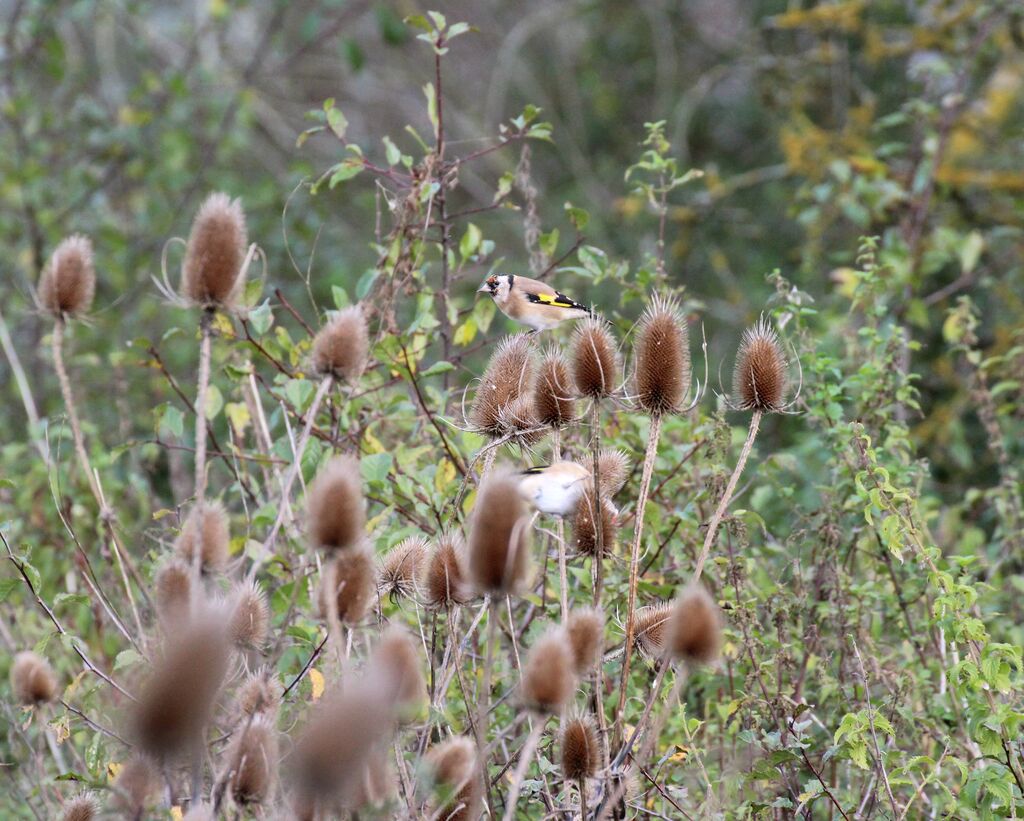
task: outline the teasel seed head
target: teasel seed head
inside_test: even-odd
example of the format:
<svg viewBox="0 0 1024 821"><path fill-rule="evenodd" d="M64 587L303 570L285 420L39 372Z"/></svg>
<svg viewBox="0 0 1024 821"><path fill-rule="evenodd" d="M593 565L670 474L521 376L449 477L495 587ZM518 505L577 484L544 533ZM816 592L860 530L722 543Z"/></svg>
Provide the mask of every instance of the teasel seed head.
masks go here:
<svg viewBox="0 0 1024 821"><path fill-rule="evenodd" d="M475 744L466 737L454 737L431 748L428 752L426 758L431 775L440 795L443 805L435 807L433 816L451 821L477 821L481 815L483 794L481 770Z"/></svg>
<svg viewBox="0 0 1024 821"><path fill-rule="evenodd" d="M377 807L387 803L397 795L397 787L395 773L389 755L385 749L378 747L373 750L367 763L364 767L361 776L355 781L352 798L346 802L345 809L350 812L371 807Z"/></svg>
<svg viewBox="0 0 1024 821"><path fill-rule="evenodd" d="M236 584L233 594L233 603L229 626L231 640L235 646L244 649L258 649L262 647L268 636L270 624L270 613L266 595L256 581L247 581Z"/></svg>
<svg viewBox="0 0 1024 821"><path fill-rule="evenodd" d="M192 591L192 575L189 567L180 559L171 557L163 561L154 577L154 600L157 614L165 630L170 629L176 624L187 618L190 610Z"/></svg>
<svg viewBox="0 0 1024 821"><path fill-rule="evenodd" d="M687 326L676 301L656 296L645 311L638 325L634 346L635 366L635 401L640 408L652 415L675 413L682 410L691 383L691 366Z"/></svg>
<svg viewBox="0 0 1024 821"><path fill-rule="evenodd" d="M673 607L672 603L659 603L638 608L634 612L634 634L636 645L642 654L649 658L658 659L663 654L665 647L665 639Z"/></svg>
<svg viewBox="0 0 1024 821"><path fill-rule="evenodd" d="M577 323L572 340L572 360L573 376L578 392L583 396L594 398L602 398L610 395L615 391L619 368L617 347L606 322L599 317L588 317Z"/></svg>
<svg viewBox="0 0 1024 821"><path fill-rule="evenodd" d="M64 803L61 817L61 821L93 821L98 817L100 810L99 802L93 793L87 792L78 795Z"/></svg>
<svg viewBox="0 0 1024 821"><path fill-rule="evenodd" d="M307 492L307 509L310 539L315 546L327 550L342 550L360 544L365 533L365 504L361 486L361 476L359 462L351 456L335 456L323 467L312 482Z"/></svg>
<svg viewBox="0 0 1024 821"><path fill-rule="evenodd" d="M611 808L609 817L614 821L624 821L632 815L629 806L629 802L636 798L639 791L639 783L636 771L632 766L624 770L611 772L608 776L608 782L606 788L606 795L613 795L621 791L621 795L617 802Z"/></svg>
<svg viewBox="0 0 1024 821"><path fill-rule="evenodd" d="M509 404L527 393L531 385L533 366L529 334L522 333L504 338L498 345L479 384L469 414L469 422L478 431L495 438L504 435L503 412Z"/></svg>
<svg viewBox="0 0 1024 821"><path fill-rule="evenodd" d="M536 443L543 438L544 433L536 416L535 404L529 395L523 395L511 400L499 413L502 436L514 436L516 443L524 446Z"/></svg>
<svg viewBox="0 0 1024 821"><path fill-rule="evenodd" d="M595 497L592 488L588 487L581 496L573 521L573 536L576 549L579 554L593 556L598 552L598 526L602 529L604 554L608 555L614 551L618 529L616 511L612 504L604 496Z"/></svg>
<svg viewBox="0 0 1024 821"><path fill-rule="evenodd" d="M375 648L369 664L370 675L375 675L383 688L387 689L401 712L407 715L414 715L426 700L426 690L419 648L407 630L396 625L385 630Z"/></svg>
<svg viewBox="0 0 1024 821"><path fill-rule="evenodd" d="M427 607L444 609L464 604L472 600L473 592L467 578L467 565L465 545L460 535L454 531L441 535L429 555L424 572L422 586L424 599Z"/></svg>
<svg viewBox="0 0 1024 821"><path fill-rule="evenodd" d="M601 765L601 749L599 737L594 720L588 715L579 715L569 719L564 723L561 733L561 762L563 779L577 781L593 776Z"/></svg>
<svg viewBox="0 0 1024 821"><path fill-rule="evenodd" d="M598 459L598 479L602 494L608 499L614 497L623 487L629 476L631 468L630 460L627 454L622 450L610 448L601 448Z"/></svg>
<svg viewBox="0 0 1024 821"><path fill-rule="evenodd" d="M11 670L11 679L12 689L17 700L24 705L33 705L52 701L57 695L58 685L57 678L50 664L42 657L31 651L22 651L15 656Z"/></svg>
<svg viewBox="0 0 1024 821"><path fill-rule="evenodd" d="M572 653L574 673L578 676L583 676L590 672L601 660L604 641L604 614L598 607L580 607L570 611L565 627Z"/></svg>
<svg viewBox="0 0 1024 821"><path fill-rule="evenodd" d="M221 572L227 564L229 555L230 537L227 512L219 502L208 501L203 504L194 506L183 525L175 544L175 553L187 565L191 565L193 560L197 535L201 531L201 573L208 574Z"/></svg>
<svg viewBox="0 0 1024 821"><path fill-rule="evenodd" d="M86 236L76 234L66 238L59 243L42 273L38 286L38 297L41 307L58 319L78 316L88 311L92 304L95 288L95 275L92 243Z"/></svg>
<svg viewBox="0 0 1024 821"><path fill-rule="evenodd" d="M776 331L763 316L755 325L744 331L737 355L733 378L734 401L740 410L754 410L767 413L781 410L785 404L785 396L788 380L788 365Z"/></svg>
<svg viewBox="0 0 1024 821"><path fill-rule="evenodd" d="M117 795L114 803L121 810L125 817L141 817L151 798L160 786L157 770L147 758L137 755L127 761L120 770L113 785Z"/></svg>
<svg viewBox="0 0 1024 821"><path fill-rule="evenodd" d="M250 674L239 687L235 695L236 720L245 721L251 716L266 716L272 719L277 713L281 696L281 687L268 669L261 669Z"/></svg>
<svg viewBox="0 0 1024 821"><path fill-rule="evenodd" d="M232 794L239 804L244 805L264 803L271 796L279 763L278 734L273 722L262 716L255 718L234 735L226 754L227 765L231 774L229 783Z"/></svg>
<svg viewBox="0 0 1024 821"><path fill-rule="evenodd" d="M665 630L665 637L670 655L693 665L712 663L719 657L722 640L722 617L718 605L701 585L689 585L674 602Z"/></svg>
<svg viewBox="0 0 1024 821"><path fill-rule="evenodd" d="M324 617L330 613L328 597L333 593L336 599L337 613L340 622L351 625L360 622L365 616L373 600L376 587L376 565L370 549L364 544L358 547L338 552L325 567L321 589L321 609Z"/></svg>
<svg viewBox="0 0 1024 821"><path fill-rule="evenodd" d="M337 379L355 382L360 378L367 364L369 351L369 332L364 314L360 305L353 305L339 312L322 327L313 340L312 349L312 366L314 371L322 376L329 375Z"/></svg>
<svg viewBox="0 0 1024 821"><path fill-rule="evenodd" d="M564 630L555 627L537 640L528 654L524 664L522 684L523 701L530 708L542 714L558 714L572 696L575 687L574 662L571 646Z"/></svg>
<svg viewBox="0 0 1024 821"><path fill-rule="evenodd" d="M417 592L419 581L423 574L424 566L428 559L427 541L420 537L414 536L403 540L388 551L380 561L378 572L378 586L381 594L390 596L394 600L404 597L412 596Z"/></svg>
<svg viewBox="0 0 1024 821"><path fill-rule="evenodd" d="M240 201L222 193L215 193L208 196L195 216L187 243L183 265L181 289L182 295L191 302L204 307L233 308L242 284L240 275L248 244L245 216Z"/></svg>
<svg viewBox="0 0 1024 821"><path fill-rule="evenodd" d="M517 592L525 583L529 574L529 515L518 489L518 476L509 470L499 469L488 474L481 483L472 514L469 541L469 576L477 591L481 593L510 594Z"/></svg>
<svg viewBox="0 0 1024 821"><path fill-rule="evenodd" d="M561 428L575 421L575 411L574 390L569 374L569 363L564 354L555 348L544 354L533 388L533 398L535 413L539 423L554 428Z"/></svg>

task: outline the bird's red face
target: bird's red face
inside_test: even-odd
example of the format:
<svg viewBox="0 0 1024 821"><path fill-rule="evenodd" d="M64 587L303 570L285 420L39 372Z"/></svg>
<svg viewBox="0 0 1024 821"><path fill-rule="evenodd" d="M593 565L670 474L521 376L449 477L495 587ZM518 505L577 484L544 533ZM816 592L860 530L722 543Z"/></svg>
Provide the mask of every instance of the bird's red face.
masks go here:
<svg viewBox="0 0 1024 821"><path fill-rule="evenodd" d="M499 278L495 275L490 275L484 282L482 286L478 289L478 293L487 293L493 297L497 292L499 285Z"/></svg>

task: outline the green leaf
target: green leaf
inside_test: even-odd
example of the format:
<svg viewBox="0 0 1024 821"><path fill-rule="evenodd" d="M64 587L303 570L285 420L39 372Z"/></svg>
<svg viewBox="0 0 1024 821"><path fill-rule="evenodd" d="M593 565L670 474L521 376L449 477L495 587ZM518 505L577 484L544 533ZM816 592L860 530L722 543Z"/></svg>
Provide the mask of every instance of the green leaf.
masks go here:
<svg viewBox="0 0 1024 821"><path fill-rule="evenodd" d="M478 227L473 223L469 223L465 232L459 243L459 250L461 257L465 260L474 254L479 247L482 239L482 233Z"/></svg>
<svg viewBox="0 0 1024 821"><path fill-rule="evenodd" d="M339 310L349 306L351 303L346 290L341 286L333 285L331 287L333 301L335 306Z"/></svg>
<svg viewBox="0 0 1024 821"><path fill-rule="evenodd" d="M267 299L258 307L248 312L248 321L257 336L261 336L267 332L273 323L274 318L269 299Z"/></svg>
<svg viewBox="0 0 1024 821"><path fill-rule="evenodd" d="M385 136L381 138L385 148L386 159L389 166L393 166L401 160L401 152L398 148L388 136Z"/></svg>
<svg viewBox="0 0 1024 821"><path fill-rule="evenodd" d="M210 384L207 390L205 416L207 420L211 420L215 419L222 409L224 404L223 396L219 388L215 384Z"/></svg>
<svg viewBox="0 0 1024 821"><path fill-rule="evenodd" d="M134 665L143 660L142 656L133 649L127 649L120 652L115 659L114 670L117 671Z"/></svg>
<svg viewBox="0 0 1024 821"><path fill-rule="evenodd" d="M22 580L19 578L6 578L4 579L0 579L0 602L5 601L14 590L18 588L22 584Z"/></svg>
<svg viewBox="0 0 1024 821"><path fill-rule="evenodd" d="M437 136L439 127L437 109L436 92L433 83L428 83L422 88L427 101L428 111L428 117L434 129L434 135Z"/></svg>
<svg viewBox="0 0 1024 821"><path fill-rule="evenodd" d="M159 423L159 432L163 434L168 434L175 438L181 438L184 430L184 415L182 411L168 403L165 407Z"/></svg>
<svg viewBox="0 0 1024 821"><path fill-rule="evenodd" d="M316 389L314 385L311 381L304 379L291 379L285 387L285 395L296 410L303 413L307 408L310 401L311 401Z"/></svg>
<svg viewBox="0 0 1024 821"><path fill-rule="evenodd" d="M430 366L427 370L422 373L421 376L428 377L437 375L454 370L455 366L451 362L443 361L439 361Z"/></svg>
<svg viewBox="0 0 1024 821"><path fill-rule="evenodd" d="M386 481L392 465L392 455L387 452L371 454L363 457L360 464L362 475L367 482L375 482L382 483Z"/></svg>
<svg viewBox="0 0 1024 821"><path fill-rule="evenodd" d="M340 109L332 107L326 110L327 123L331 130L338 138L343 140L348 126L348 121L344 116Z"/></svg>

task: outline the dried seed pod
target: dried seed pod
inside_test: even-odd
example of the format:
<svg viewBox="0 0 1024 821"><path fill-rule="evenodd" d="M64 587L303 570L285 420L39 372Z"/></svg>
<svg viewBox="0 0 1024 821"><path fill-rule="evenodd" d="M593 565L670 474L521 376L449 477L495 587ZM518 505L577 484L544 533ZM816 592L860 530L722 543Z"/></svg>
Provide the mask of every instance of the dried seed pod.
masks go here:
<svg viewBox="0 0 1024 821"><path fill-rule="evenodd" d="M558 349L552 349L543 356L533 389L533 399L536 418L539 423L554 428L561 428L575 421L575 402L573 396L574 391L569 375L569 363L565 356Z"/></svg>
<svg viewBox="0 0 1024 821"><path fill-rule="evenodd" d="M232 200L224 193L213 193L205 200L194 218L187 244L183 265L181 289L182 296L194 303L206 307L232 308L243 283L240 275L248 244L245 216L239 199Z"/></svg>
<svg viewBox="0 0 1024 821"><path fill-rule="evenodd" d="M279 765L278 734L271 721L262 716L255 718L234 736L226 754L230 774L229 785L235 800L242 805L264 803L271 794Z"/></svg>
<svg viewBox="0 0 1024 821"><path fill-rule="evenodd" d="M535 407L531 397L525 395L516 398L509 402L499 413L502 436L514 436L516 442L522 445L534 444L543 438L543 432L535 414Z"/></svg>
<svg viewBox="0 0 1024 821"><path fill-rule="evenodd" d="M581 715L566 720L561 733L561 763L563 776L566 780L579 781L595 774L601 764L601 750L599 738L595 723L589 715Z"/></svg>
<svg viewBox="0 0 1024 821"><path fill-rule="evenodd" d="M572 653L574 671L578 677L590 672L600 661L603 648L604 634L604 615L600 609L592 607L580 607L571 611L566 621L566 631Z"/></svg>
<svg viewBox="0 0 1024 821"><path fill-rule="evenodd" d="M702 586L690 585L678 597L672 607L666 627L667 648L672 657L683 660L691 664L710 664L718 658L722 641L722 618L718 605Z"/></svg>
<svg viewBox="0 0 1024 821"><path fill-rule="evenodd" d="M613 497L621 490L629 476L631 468L630 460L627 454L622 450L609 448L602 448L599 454L598 461L598 478L602 495L609 499Z"/></svg>
<svg viewBox="0 0 1024 821"><path fill-rule="evenodd" d="M482 593L509 594L517 592L526 581L529 571L529 516L518 489L518 477L509 470L496 470L485 477L479 489L472 515L469 542L469 575L477 591Z"/></svg>
<svg viewBox="0 0 1024 821"><path fill-rule="evenodd" d="M481 432L493 437L501 437L505 431L502 413L510 403L524 395L530 389L533 367L529 335L524 333L504 338L497 347L480 382L468 417L472 426Z"/></svg>
<svg viewBox="0 0 1024 821"><path fill-rule="evenodd" d="M467 579L465 546L460 535L452 532L442 535L428 557L423 578L423 592L426 605L433 608L447 608L467 603L472 599L472 591Z"/></svg>
<svg viewBox="0 0 1024 821"><path fill-rule="evenodd" d="M24 650L16 655L11 670L11 679L12 689L17 700L24 705L33 705L51 701L57 696L58 684L56 675L48 662L36 653Z"/></svg>
<svg viewBox="0 0 1024 821"><path fill-rule="evenodd" d="M250 716L264 715L273 718L276 714L280 702L281 690L280 686L269 670L263 669L250 674L240 686L235 695L235 707L237 714L237 720L245 721Z"/></svg>
<svg viewBox="0 0 1024 821"><path fill-rule="evenodd" d="M616 771L609 774L606 790L609 796L619 795L618 800L611 806L609 818L613 821L624 821L631 816L629 808L629 802L636 798L639 791L639 782L635 770L631 767L623 771Z"/></svg>
<svg viewBox="0 0 1024 821"><path fill-rule="evenodd" d="M321 610L325 616L330 612L328 608L328 591L332 591L336 599L337 613L339 620L346 624L356 624L364 618L373 600L376 587L376 569L373 556L366 544L359 547L338 552L325 568L321 590Z"/></svg>
<svg viewBox="0 0 1024 821"><path fill-rule="evenodd" d="M690 387L691 369L687 327L676 301L655 296L638 324L634 347L635 363L635 401L640 408L653 415L680 412Z"/></svg>
<svg viewBox="0 0 1024 821"><path fill-rule="evenodd" d="M247 581L236 585L233 596L233 606L229 626L231 640L238 648L261 648L268 637L270 622L270 612L266 596L256 581Z"/></svg>
<svg viewBox="0 0 1024 821"><path fill-rule="evenodd" d="M100 809L99 803L94 794L87 792L78 795L63 804L61 821L93 821L98 817Z"/></svg>
<svg viewBox="0 0 1024 821"><path fill-rule="evenodd" d="M481 770L476 748L472 741L463 737L454 737L431 748L425 757L440 798L431 816L452 821L476 821L481 815L483 794Z"/></svg>
<svg viewBox="0 0 1024 821"><path fill-rule="evenodd" d="M667 630L667 624L671 616L673 604L669 603L660 603L639 608L634 611L634 635L637 648L646 656L652 658L659 658L665 650L665 637Z"/></svg>
<svg viewBox="0 0 1024 821"><path fill-rule="evenodd" d="M73 317L83 314L91 307L95 289L95 275L92 242L84 235L73 235L62 240L54 251L41 276L38 286L38 297L41 307L58 319L64 316Z"/></svg>
<svg viewBox="0 0 1024 821"><path fill-rule="evenodd" d="M362 492L360 467L357 460L349 456L338 456L331 459L317 475L307 491L307 507L309 535L314 545L326 550L339 550L354 546L360 542L365 533L365 505Z"/></svg>
<svg viewBox="0 0 1024 821"><path fill-rule="evenodd" d="M423 676L419 648L406 629L393 625L383 633L375 648L369 664L370 675L376 675L382 686L389 690L393 700L403 712L414 714L426 700L426 688Z"/></svg>
<svg viewBox="0 0 1024 821"><path fill-rule="evenodd" d="M558 714L572 696L575 685L574 668L572 651L565 632L560 627L549 631L536 642L528 654L523 668L522 691L524 703L533 710L547 714Z"/></svg>
<svg viewBox="0 0 1024 821"><path fill-rule="evenodd" d="M387 751L379 747L374 749L360 776L355 782L352 798L346 802L345 808L351 812L368 807L378 807L394 799L397 794L397 785L394 769Z"/></svg>
<svg viewBox="0 0 1024 821"><path fill-rule="evenodd" d="M322 327L313 340L312 349L312 366L314 371L323 376L329 375L337 379L355 382L362 374L367 364L369 349L369 334L367 324L361 306L353 305L339 312Z"/></svg>
<svg viewBox="0 0 1024 821"><path fill-rule="evenodd" d="M617 533L617 518L615 509L606 498L595 499L592 488L587 488L582 495L578 504L573 522L573 535L576 549L579 554L592 556L596 555L598 547L598 521L602 530L604 555L608 555L614 551Z"/></svg>
<svg viewBox="0 0 1024 821"><path fill-rule="evenodd" d="M378 578L378 586L382 595L389 595L393 600L407 596L412 596L416 591L424 566L428 559L427 543L423 538L414 536L403 540L386 553L379 563Z"/></svg>
<svg viewBox="0 0 1024 821"><path fill-rule="evenodd" d="M160 784L156 769L149 760L141 756L135 756L122 766L113 785L117 795L114 803L125 817L141 818L151 798L159 788Z"/></svg>
<svg viewBox="0 0 1024 821"><path fill-rule="evenodd" d="M785 403L785 394L788 380L787 371L788 366L777 333L763 316L756 324L744 332L737 356L733 378L734 403L741 409L758 411L767 413L781 410Z"/></svg>
<svg viewBox="0 0 1024 821"><path fill-rule="evenodd" d="M575 329L572 341L572 354L573 376L578 392L584 396L594 398L607 397L615 391L618 374L618 355L616 345L605 321L597 317L589 317L578 323Z"/></svg>
<svg viewBox="0 0 1024 821"><path fill-rule="evenodd" d="M183 525L175 544L175 553L187 566L192 564L197 539L197 535L201 533L201 572L205 574L221 572L228 562L230 539L227 514L223 506L217 502L205 502L194 507Z"/></svg>
<svg viewBox="0 0 1024 821"><path fill-rule="evenodd" d="M154 577L155 596L154 597L156 610L165 630L187 618L190 611L192 591L192 576L189 566L179 559L169 558L163 562Z"/></svg>

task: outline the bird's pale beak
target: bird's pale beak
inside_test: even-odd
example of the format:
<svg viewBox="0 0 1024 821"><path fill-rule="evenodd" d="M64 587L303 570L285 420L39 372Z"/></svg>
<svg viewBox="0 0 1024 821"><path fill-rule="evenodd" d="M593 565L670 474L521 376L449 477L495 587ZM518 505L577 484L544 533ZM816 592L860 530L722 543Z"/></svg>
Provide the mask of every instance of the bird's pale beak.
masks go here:
<svg viewBox="0 0 1024 821"><path fill-rule="evenodd" d="M490 289L489 285L485 283L485 284L480 287L477 291L477 293L490 293Z"/></svg>

